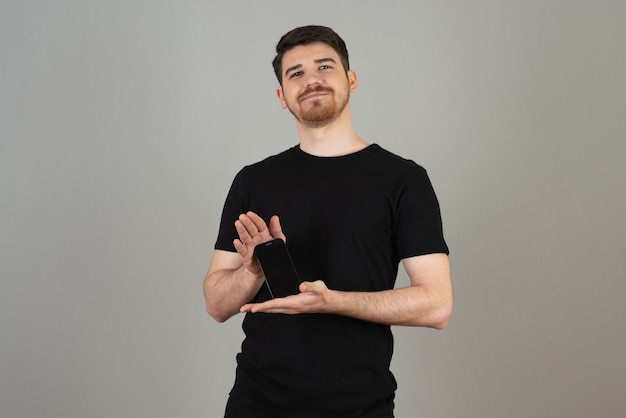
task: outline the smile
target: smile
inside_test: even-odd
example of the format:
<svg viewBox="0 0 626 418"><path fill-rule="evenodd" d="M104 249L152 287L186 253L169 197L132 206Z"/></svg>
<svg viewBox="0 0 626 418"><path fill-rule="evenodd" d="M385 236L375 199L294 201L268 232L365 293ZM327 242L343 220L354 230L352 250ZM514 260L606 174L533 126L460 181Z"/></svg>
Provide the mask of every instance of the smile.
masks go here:
<svg viewBox="0 0 626 418"><path fill-rule="evenodd" d="M314 92L309 94L308 94L301 98L301 101L316 99L317 98L328 95L328 93L326 92Z"/></svg>
<svg viewBox="0 0 626 418"><path fill-rule="evenodd" d="M306 91L301 95L300 94L299 101L301 102L306 100L315 99L329 94L333 91L329 89L318 88L316 89L310 89Z"/></svg>

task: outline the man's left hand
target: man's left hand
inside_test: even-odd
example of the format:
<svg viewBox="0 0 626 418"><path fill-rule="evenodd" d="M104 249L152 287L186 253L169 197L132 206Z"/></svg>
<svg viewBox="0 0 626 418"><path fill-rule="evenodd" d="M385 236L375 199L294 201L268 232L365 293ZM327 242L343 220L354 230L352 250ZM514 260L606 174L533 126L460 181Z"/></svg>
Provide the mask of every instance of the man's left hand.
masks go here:
<svg viewBox="0 0 626 418"><path fill-rule="evenodd" d="M324 282L320 280L312 282L302 282L299 287L301 293L283 298L277 298L261 303L252 303L241 306L240 312L246 312L255 313L259 312L270 313L297 314L306 313L323 313L327 311L331 291L327 287Z"/></svg>

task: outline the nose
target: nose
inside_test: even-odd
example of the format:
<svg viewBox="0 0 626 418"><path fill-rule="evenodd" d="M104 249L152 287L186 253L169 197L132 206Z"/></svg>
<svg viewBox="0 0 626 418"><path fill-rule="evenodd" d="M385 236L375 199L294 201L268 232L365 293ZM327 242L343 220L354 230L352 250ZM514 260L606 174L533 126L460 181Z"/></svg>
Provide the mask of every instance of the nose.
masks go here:
<svg viewBox="0 0 626 418"><path fill-rule="evenodd" d="M306 79L306 83L305 83L307 87L321 84L321 80L319 76L316 74L308 74Z"/></svg>

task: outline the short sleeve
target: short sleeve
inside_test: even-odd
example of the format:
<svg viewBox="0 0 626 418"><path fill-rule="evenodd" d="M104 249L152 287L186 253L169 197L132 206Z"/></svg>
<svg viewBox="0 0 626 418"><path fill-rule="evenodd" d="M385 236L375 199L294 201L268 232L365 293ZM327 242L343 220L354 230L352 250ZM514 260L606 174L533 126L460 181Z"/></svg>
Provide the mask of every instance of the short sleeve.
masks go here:
<svg viewBox="0 0 626 418"><path fill-rule="evenodd" d="M224 205L220 221L218 236L215 245L215 249L235 252L233 241L239 236L234 225L240 214L246 212L245 192L244 170L241 170L236 176L227 195Z"/></svg>
<svg viewBox="0 0 626 418"><path fill-rule="evenodd" d="M395 225L395 237L399 255L401 259L421 255L436 253L450 253L444 238L439 204L430 180L425 169L415 163L413 168L406 176L400 191L398 200L397 217Z"/></svg>

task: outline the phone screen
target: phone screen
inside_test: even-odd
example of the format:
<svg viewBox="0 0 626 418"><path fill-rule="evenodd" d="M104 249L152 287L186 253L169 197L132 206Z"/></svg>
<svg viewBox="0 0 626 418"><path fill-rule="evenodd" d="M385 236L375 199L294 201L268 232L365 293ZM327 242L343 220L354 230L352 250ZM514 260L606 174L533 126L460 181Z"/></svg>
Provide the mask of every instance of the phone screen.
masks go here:
<svg viewBox="0 0 626 418"><path fill-rule="evenodd" d="M299 293L299 287L300 281L296 270L286 245L284 241L280 239L273 240L256 246L255 253L265 277L265 281L272 298L279 298Z"/></svg>

